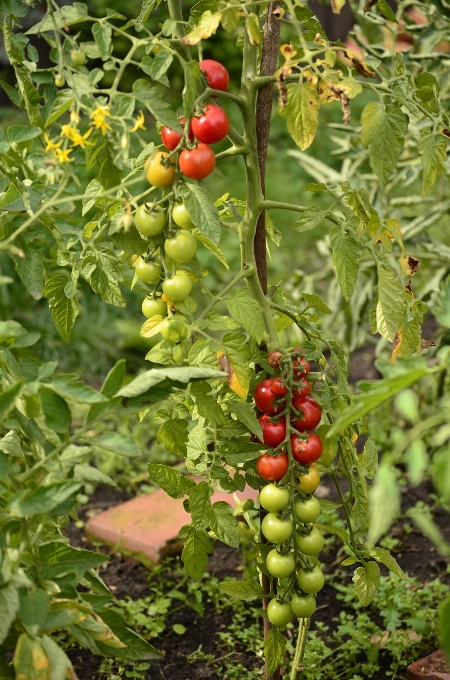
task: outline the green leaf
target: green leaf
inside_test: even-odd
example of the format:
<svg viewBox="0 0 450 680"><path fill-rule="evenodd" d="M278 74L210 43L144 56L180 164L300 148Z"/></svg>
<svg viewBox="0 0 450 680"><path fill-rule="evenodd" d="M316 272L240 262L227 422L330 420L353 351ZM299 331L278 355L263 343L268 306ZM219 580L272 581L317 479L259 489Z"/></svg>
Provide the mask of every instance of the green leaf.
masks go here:
<svg viewBox="0 0 450 680"><path fill-rule="evenodd" d="M218 356L219 366L227 373L229 385L236 394L245 400L247 396L250 383L249 364L249 351L245 335L241 333L228 333L223 336L222 341L223 351L219 351Z"/></svg>
<svg viewBox="0 0 450 680"><path fill-rule="evenodd" d="M77 376L72 374L61 374L54 377L50 385L51 389L64 398L80 403L94 404L95 403L103 403L108 401L107 397L98 392L77 379Z"/></svg>
<svg viewBox="0 0 450 680"><path fill-rule="evenodd" d="M213 516L210 499L211 495L210 488L206 481L201 481L189 492L189 507L192 517L192 524L196 530L206 529L212 522Z"/></svg>
<svg viewBox="0 0 450 680"><path fill-rule="evenodd" d="M49 680L51 671L49 661L39 640L33 638L26 633L22 633L19 637L16 646L13 662L16 680Z"/></svg>
<svg viewBox="0 0 450 680"><path fill-rule="evenodd" d="M382 15L390 21L395 22L393 23L398 24L398 21L394 12L386 0L377 0L376 5L377 9L381 12Z"/></svg>
<svg viewBox="0 0 450 680"><path fill-rule="evenodd" d="M360 459L361 462L364 467L365 476L371 480L374 476L378 467L378 453L375 439L369 438L366 442L364 448L363 453Z"/></svg>
<svg viewBox="0 0 450 680"><path fill-rule="evenodd" d="M446 557L450 557L450 547L440 530L433 520L430 510L428 508L424 509L423 507L415 507L407 511L407 516L412 518L414 522L420 530L436 547L439 552Z"/></svg>
<svg viewBox="0 0 450 680"><path fill-rule="evenodd" d="M183 549L181 557L188 575L196 581L201 580L206 568L208 561L208 554L212 554L212 542L208 534L203 530L199 531L193 530L187 538Z"/></svg>
<svg viewBox="0 0 450 680"><path fill-rule="evenodd" d="M387 182L397 164L398 157L403 146L408 123L405 115L399 107L386 111L378 101L369 103L364 109L361 117L362 131L361 137L363 145L370 148L370 161L374 171L383 183Z"/></svg>
<svg viewBox="0 0 450 680"><path fill-rule="evenodd" d="M41 623L46 619L49 608L50 602L48 594L43 589L38 589L28 592L20 597L20 612L19 610L20 621L30 635L35 636L39 633Z"/></svg>
<svg viewBox="0 0 450 680"><path fill-rule="evenodd" d="M73 478L77 481L93 484L105 484L111 486L117 486L116 482L114 481L107 475L96 468L88 465L80 465L78 464L74 466L73 473Z"/></svg>
<svg viewBox="0 0 450 680"><path fill-rule="evenodd" d="M41 253L39 251L29 248L24 249L24 255L20 257L15 255L11 256L15 263L15 267L18 274L31 295L37 300L41 299L45 294L44 283L44 266Z"/></svg>
<svg viewBox="0 0 450 680"><path fill-rule="evenodd" d="M85 21L87 17L87 5L80 2L75 2L71 5L62 6L59 10L53 12L53 16L49 14L40 22L31 27L26 33L26 35L42 33L46 31L54 31L54 21L57 27L61 28Z"/></svg>
<svg viewBox="0 0 450 680"><path fill-rule="evenodd" d="M234 7L226 10L222 12L222 16L221 23L224 30L230 33L234 32L238 25L239 21L239 15L238 8Z"/></svg>
<svg viewBox="0 0 450 680"><path fill-rule="evenodd" d="M72 420L72 416L66 401L52 390L46 387L41 387L39 390L39 396L47 427L59 433L64 433L68 431Z"/></svg>
<svg viewBox="0 0 450 680"><path fill-rule="evenodd" d="M120 307L125 307L126 303L120 291L119 282L123 280L122 267L122 262L114 252L107 247L103 246L95 255L95 260L96 266L87 278L93 290L102 297L105 302Z"/></svg>
<svg viewBox="0 0 450 680"><path fill-rule="evenodd" d="M251 432L257 436L261 441L263 437L261 426L255 414L255 407L251 404L239 399L227 399L226 404L227 410L238 416L239 420L245 424Z"/></svg>
<svg viewBox="0 0 450 680"><path fill-rule="evenodd" d="M226 418L221 407L213 396L210 394L211 390L211 386L205 381L192 382L190 388L190 394L194 399L199 415L205 418L208 423L212 422L221 425L227 424Z"/></svg>
<svg viewBox="0 0 450 680"><path fill-rule="evenodd" d="M167 378L176 382L183 383L187 383L193 380L197 380L209 378L222 378L226 375L218 370L205 367L195 366L188 366L186 367L172 367L153 369L144 372L139 375L127 385L118 391L115 396L131 397L138 396L148 390L153 386L163 381Z"/></svg>
<svg viewBox="0 0 450 680"><path fill-rule="evenodd" d="M179 418L170 418L162 424L157 433L157 444L164 444L167 450L179 456L186 457L186 443L188 439L187 421Z"/></svg>
<svg viewBox="0 0 450 680"><path fill-rule="evenodd" d="M323 211L321 206L318 204L314 204L302 212L295 222L294 227L295 231L303 232L314 229L316 227L327 217L328 213L327 211Z"/></svg>
<svg viewBox="0 0 450 680"><path fill-rule="evenodd" d="M8 127L7 131L7 135L8 139L11 143L20 143L36 138L42 134L42 128L19 125L13 125Z"/></svg>
<svg viewBox="0 0 450 680"><path fill-rule="evenodd" d="M149 474L153 482L163 489L170 497L177 499L189 494L195 488L196 484L190 477L186 477L170 466L155 463L148 465Z"/></svg>
<svg viewBox="0 0 450 680"><path fill-rule="evenodd" d="M11 583L0 588L0 610L2 614L0 618L0 645L4 642L9 632L9 630L15 618L20 606L19 599L19 593L16 586Z"/></svg>
<svg viewBox="0 0 450 680"><path fill-rule="evenodd" d="M100 390L103 395L109 399L112 399L117 391L122 387L124 378L126 366L126 361L121 358L108 373ZM87 417L87 422L92 422L99 418L103 412L109 408L110 403L93 404Z"/></svg>
<svg viewBox="0 0 450 680"><path fill-rule="evenodd" d="M420 439L414 439L405 451L404 456L410 481L413 486L416 486L421 483L425 472L429 468L429 463L425 443Z"/></svg>
<svg viewBox="0 0 450 680"><path fill-rule="evenodd" d="M206 187L198 184L189 184L185 185L184 191L182 193L183 199L193 222L199 230L215 244L219 244L221 232L221 227L218 208L216 207L212 198L210 190Z"/></svg>
<svg viewBox="0 0 450 680"><path fill-rule="evenodd" d="M14 384L0 394L0 420L3 421L9 412L14 406L15 401L16 397L20 394L23 384L23 380Z"/></svg>
<svg viewBox="0 0 450 680"><path fill-rule="evenodd" d="M82 483L71 481L59 482L45 486L41 486L21 491L12 496L8 503L8 510L11 515L18 518L40 514L49 512L68 499L72 497L79 492L82 487Z"/></svg>
<svg viewBox="0 0 450 680"><path fill-rule="evenodd" d="M318 523L313 524L323 533L327 533L328 532L337 535L344 543L349 543L350 539L349 533L341 528L329 525L325 525Z"/></svg>
<svg viewBox="0 0 450 680"><path fill-rule="evenodd" d="M79 307L78 300L74 297L70 299L66 297L64 290L66 285L70 280L66 274L61 273L54 276L49 279L44 286L43 295L49 299L49 307L56 324L65 335L72 329L79 312Z"/></svg>
<svg viewBox="0 0 450 680"><path fill-rule="evenodd" d="M422 196L425 196L433 187L439 176L446 175L447 145L444 139L435 142L435 137L429 126L422 131L421 136L422 163L424 170L423 175Z"/></svg>
<svg viewBox="0 0 450 680"><path fill-rule="evenodd" d="M213 520L211 524L211 528L214 532L220 541L234 548L238 548L240 544L238 521L234 515L232 506L224 501L218 501L212 504L212 508L214 516Z"/></svg>
<svg viewBox="0 0 450 680"><path fill-rule="evenodd" d="M245 15L245 25L248 37L251 45L258 46L260 43L261 37L259 27L259 19L258 15L253 12Z"/></svg>
<svg viewBox="0 0 450 680"><path fill-rule="evenodd" d="M378 561L382 563L392 572L397 575L400 579L407 580L407 578L395 559L389 552L390 551L380 548L375 548L371 550L368 553Z"/></svg>
<svg viewBox="0 0 450 680"><path fill-rule="evenodd" d="M139 456L141 452L137 444L134 440L131 435L128 435L117 432L105 432L97 438L92 438L90 443L105 450L110 451L122 456L129 457L134 457Z"/></svg>
<svg viewBox="0 0 450 680"><path fill-rule="evenodd" d="M359 266L359 249L357 240L351 233L343 232L340 227L336 226L330 230L330 240L333 251L333 262L335 266L338 280L344 299L349 301L353 293L358 276Z"/></svg>
<svg viewBox="0 0 450 680"><path fill-rule="evenodd" d="M50 664L50 680L65 680L69 677L74 675L74 673L70 659L68 657L62 649L53 639L46 635L40 639L43 648Z"/></svg>
<svg viewBox="0 0 450 680"><path fill-rule="evenodd" d="M249 334L259 345L262 341L264 329L262 323L260 306L250 295L247 289L239 289L234 291L230 298L228 299L227 304L228 309L231 315Z"/></svg>
<svg viewBox="0 0 450 680"><path fill-rule="evenodd" d="M223 251L220 246L215 243L209 238L196 230L195 235L196 239L202 243L206 248L212 252L217 259L222 263L227 270L229 270L229 265L227 261L226 257Z"/></svg>
<svg viewBox="0 0 450 680"><path fill-rule="evenodd" d="M213 14L210 10L206 10L201 16L195 28L185 36L182 40L186 45L197 45L201 40L209 38L210 36L214 34L219 26L222 14L215 11Z"/></svg>
<svg viewBox="0 0 450 680"><path fill-rule="evenodd" d="M90 145L86 147L85 155L86 159L86 170L95 169L96 176L100 184L106 189L118 186L121 182L122 177L122 173L115 163L116 153L108 137L99 130L93 133L89 139Z"/></svg>
<svg viewBox="0 0 450 680"><path fill-rule="evenodd" d="M97 567L103 563L108 561L110 557L91 551L78 549L66 544L55 541L51 541L39 546L39 559L41 574L42 578L47 579L63 578L70 573L76 583L77 583L83 574L93 568Z"/></svg>
<svg viewBox="0 0 450 680"><path fill-rule="evenodd" d="M276 627L271 627L269 632L264 641L264 654L267 666L267 670L269 674L275 673L280 666L286 645L286 638L280 633Z"/></svg>
<svg viewBox="0 0 450 680"><path fill-rule="evenodd" d="M368 606L375 596L380 583L380 571L378 563L371 561L365 563L364 567L358 567L355 571L352 580L355 585L355 591L362 606Z"/></svg>
<svg viewBox="0 0 450 680"><path fill-rule="evenodd" d="M184 78L185 76L184 87L182 92L183 102L183 110L185 119L188 120L192 114L195 101L198 95L198 89L201 77L201 73L198 61L192 60L186 64L184 71Z"/></svg>
<svg viewBox="0 0 450 680"><path fill-rule="evenodd" d="M398 331L404 323L406 302L402 284L396 279L392 270L379 266L377 270L378 272L378 298L376 310L377 331L390 342L394 341Z"/></svg>
<svg viewBox="0 0 450 680"><path fill-rule="evenodd" d="M302 296L306 302L309 308L315 309L320 312L326 314L330 314L332 313L330 309L320 297L316 295L306 293L302 293Z"/></svg>
<svg viewBox="0 0 450 680"><path fill-rule="evenodd" d="M375 480L369 494L370 508L370 523L367 541L371 544L375 544L388 530L393 522L397 517L400 511L400 491L397 483L397 479L395 469L390 461L383 460L375 476Z"/></svg>
<svg viewBox="0 0 450 680"><path fill-rule="evenodd" d="M137 101L145 105L155 118L157 120L168 127L175 130L180 131L180 124L177 115L172 109L167 99L167 95L165 90L161 85L148 82L148 79L138 79L133 84L133 93Z"/></svg>
<svg viewBox="0 0 450 680"><path fill-rule="evenodd" d="M226 461L230 465L237 468L239 465L256 458L261 454L261 449L264 448L264 444L259 444L248 441L240 441L237 439L228 439L219 449L220 454Z"/></svg>
<svg viewBox="0 0 450 680"><path fill-rule="evenodd" d="M159 6L161 0L143 0L142 6L139 14L136 20L136 23L141 24L145 23L149 17L151 13L155 7Z"/></svg>
<svg viewBox="0 0 450 680"><path fill-rule="evenodd" d="M210 330L216 331L221 330L234 330L240 327L231 317L221 315L217 312L213 311L209 313L204 321L204 326Z"/></svg>
<svg viewBox="0 0 450 680"><path fill-rule="evenodd" d="M218 588L226 594L231 597L248 602L252 601L255 599L262 599L264 596L264 591L261 585L256 580L250 579L245 581L238 581L222 582L217 585Z"/></svg>
<svg viewBox="0 0 450 680"><path fill-rule="evenodd" d="M440 608L439 627L439 636L440 644L442 648L450 659L450 597L448 597Z"/></svg>
<svg viewBox="0 0 450 680"><path fill-rule="evenodd" d="M112 28L108 26L101 23L95 23L92 28L92 32L96 43L99 49L101 57L105 57L109 56L111 46L112 32Z"/></svg>
<svg viewBox="0 0 450 680"><path fill-rule="evenodd" d="M320 108L320 103L316 89L310 83L306 82L287 86L288 94L288 101L286 106L280 112L280 116L287 116L287 126L289 131L295 142L300 148L303 151L309 147L314 140L318 125L318 116Z"/></svg>

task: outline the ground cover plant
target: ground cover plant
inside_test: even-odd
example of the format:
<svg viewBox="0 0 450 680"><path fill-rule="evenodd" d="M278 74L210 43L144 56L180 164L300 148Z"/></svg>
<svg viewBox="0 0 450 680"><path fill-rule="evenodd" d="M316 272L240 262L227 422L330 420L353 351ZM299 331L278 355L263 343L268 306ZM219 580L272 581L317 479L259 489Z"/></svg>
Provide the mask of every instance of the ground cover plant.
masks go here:
<svg viewBox="0 0 450 680"><path fill-rule="evenodd" d="M293 680L302 673L308 628L325 580L318 556L328 531L342 540L359 604L369 607L381 586L381 564L403 580L406 576L388 549L377 545L399 514L402 468L415 486L429 473L436 489L430 503L410 509L410 517L447 556L450 549L433 520L435 506L449 507L450 488L446 330L448 322L448 245L440 230L448 213L446 150L448 136L446 40L450 26L444 3L399 4L395 14L384 0L353 7L358 25L352 46L329 41L313 13L300 3L199 2L185 15L179 1L144 2L137 17L130 20L111 7L98 17L84 4L30 3L8 0L1 8L3 43L16 83L1 83L12 104L25 113L20 124L12 123L0 134L1 250L10 272L2 275L2 286L10 286L12 266L32 299L46 298L59 333L67 340L89 295L121 309L127 304L120 284L128 284L143 306L142 338L153 340L145 358L153 365L128 381L123 360L118 360L97 391L28 350L40 339L6 316L2 322L1 467L2 473L1 596L6 613L0 632L3 677L63 678L74 672L55 634L64 630L95 653L146 662L159 655L153 646L129 628L110 604L110 593L94 569L104 557L68 546L61 533L85 483L111 481L89 463L95 451L140 455L130 435L92 427L113 414L155 418L157 442L186 461L187 470L205 478L197 483L168 464L149 463L150 480L183 502L193 521L181 529L183 567L196 582L203 577L215 538L234 548L248 542L258 574L240 581L223 581L217 587L228 596L262 605L266 674L278 678L287 642L282 632L297 617L289 675ZM289 203L266 197L266 164L275 88L278 115L297 146L291 153L313 180L304 186L306 201ZM269 216L274 210L297 214L292 242L302 249L306 233L320 228L319 252L326 266L274 283L266 265L266 248L275 260L282 233ZM360 382L356 398L349 387L347 355L367 338L366 324L379 337L379 380ZM331 124L342 165L306 153L321 132L323 111L339 105L342 119ZM209 38L222 32L232 35L241 66L239 81L230 83L228 69L207 52ZM210 502L213 487L231 494L248 486L260 490L259 504ZM393 407L404 423L394 422L385 442L367 416ZM246 180L244 197L216 187L238 165ZM317 500L320 473L329 475L336 489L337 501ZM435 341L422 336L422 322L430 309L442 328ZM440 610L440 643L449 650L450 600ZM210 284L202 256L224 268L222 287ZM342 512L343 526L318 522L320 513L331 508ZM171 76L182 79L181 97L175 104L167 94ZM43 10L40 20L22 33L30 6ZM36 39L47 45L50 66L41 65ZM152 115L161 143L147 140L145 127L153 124ZM353 101L364 103L358 124L351 120ZM128 68L138 73L129 91L124 85ZM232 258L219 243L223 231ZM409 45L405 52L397 51L400 37Z"/></svg>

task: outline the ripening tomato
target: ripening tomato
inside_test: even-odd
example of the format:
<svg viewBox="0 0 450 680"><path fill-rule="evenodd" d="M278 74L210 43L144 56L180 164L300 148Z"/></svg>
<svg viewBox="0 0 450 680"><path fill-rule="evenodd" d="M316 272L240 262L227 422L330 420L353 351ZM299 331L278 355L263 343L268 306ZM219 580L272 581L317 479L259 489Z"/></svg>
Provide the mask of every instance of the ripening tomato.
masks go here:
<svg viewBox="0 0 450 680"><path fill-rule="evenodd" d="M224 110L215 104L208 104L201 116L197 117L193 116L191 120L191 127L197 139L207 144L211 144L219 142L227 136L229 128L229 122L228 117Z"/></svg>
<svg viewBox="0 0 450 680"><path fill-rule="evenodd" d="M284 355L279 351L273 351L268 354L267 359L268 364L273 368L279 368L279 364L281 359Z"/></svg>
<svg viewBox="0 0 450 680"><path fill-rule="evenodd" d="M296 434L291 434L291 444L293 457L298 462L305 464L311 464L318 460L322 452L322 443L319 437L315 433L309 432L305 432L307 439L303 440Z"/></svg>
<svg viewBox="0 0 450 680"><path fill-rule="evenodd" d="M65 84L66 81L65 80L64 76L61 74L57 74L54 79L55 84L58 88L62 88Z"/></svg>
<svg viewBox="0 0 450 680"><path fill-rule="evenodd" d="M179 269L174 276L165 280L162 285L163 293L174 302L182 302L188 297L192 289L192 283L190 278L187 273Z"/></svg>
<svg viewBox="0 0 450 680"><path fill-rule="evenodd" d="M311 390L311 385L306 379L302 379L301 383L298 388L294 389L292 393L293 398L297 398L304 397L309 395Z"/></svg>
<svg viewBox="0 0 450 680"><path fill-rule="evenodd" d="M154 283L160 279L162 268L161 262L151 261L148 262L139 255L135 263L135 271L137 278L143 282L148 283Z"/></svg>
<svg viewBox="0 0 450 680"><path fill-rule="evenodd" d="M267 569L271 575L277 578L284 578L290 575L295 570L295 560L293 554L281 555L275 547L268 554L266 560Z"/></svg>
<svg viewBox="0 0 450 680"><path fill-rule="evenodd" d="M302 501L296 501L294 504L293 509L296 516L301 522L306 523L312 523L316 521L319 516L321 511L320 502L315 496L312 496Z"/></svg>
<svg viewBox="0 0 450 680"><path fill-rule="evenodd" d="M272 391L272 379L267 379L260 382L256 387L254 391L254 397L257 408L263 413L270 415L273 415L283 410L283 406L274 404L273 401L279 397Z"/></svg>
<svg viewBox="0 0 450 680"><path fill-rule="evenodd" d="M299 618L310 618L314 614L316 607L316 600L314 595L300 596L294 593L291 599L291 607L294 614Z"/></svg>
<svg viewBox="0 0 450 680"><path fill-rule="evenodd" d="M146 297L142 304L142 311L145 317L150 318L154 316L160 315L165 317L167 313L167 304L163 300L159 299L154 299Z"/></svg>
<svg viewBox="0 0 450 680"><path fill-rule="evenodd" d="M157 151L147 159L144 169L146 177L150 184L157 187L165 187L170 186L173 182L175 174L175 165L170 162L167 165L163 164L163 160L168 156L167 152Z"/></svg>
<svg viewBox="0 0 450 680"><path fill-rule="evenodd" d="M316 401L309 396L302 398L294 398L292 402L293 407L303 414L297 419L294 415L291 419L292 426L296 429L301 432L314 429L319 423L321 419L321 407Z"/></svg>
<svg viewBox="0 0 450 680"><path fill-rule="evenodd" d="M279 481L286 473L289 466L289 460L286 453L282 452L279 456L274 456L267 453L263 454L257 459L256 466L256 470L261 478L267 481Z"/></svg>
<svg viewBox="0 0 450 680"><path fill-rule="evenodd" d="M206 144L199 142L195 148L191 149L184 149L181 153L179 159L179 165L182 173L188 177L195 180L201 180L208 176L213 170L215 166L216 160L214 152L211 147Z"/></svg>
<svg viewBox="0 0 450 680"><path fill-rule="evenodd" d="M292 621L293 615L292 609L290 603L279 603L275 597L269 603L267 607L267 615L269 620L273 626L280 627L285 626Z"/></svg>
<svg viewBox="0 0 450 680"><path fill-rule="evenodd" d="M290 494L288 488L282 488L278 487L274 484L268 484L262 488L259 494L259 501L261 506L266 510L272 512L277 512L283 509L289 501Z"/></svg>
<svg viewBox="0 0 450 680"><path fill-rule="evenodd" d="M278 396L283 396L287 393L288 389L282 382L280 378L276 377L276 378L272 379L272 383L271 388L274 393Z"/></svg>
<svg viewBox="0 0 450 680"><path fill-rule="evenodd" d="M193 258L197 250L197 241L190 231L186 230L179 230L177 234L172 238L167 238L164 243L164 249L167 256L174 261L182 264L187 262Z"/></svg>
<svg viewBox="0 0 450 680"><path fill-rule="evenodd" d="M262 519L261 529L263 534L268 541L275 544L283 543L291 537L293 529L293 522L289 519L283 520L277 517L276 513L269 513Z"/></svg>
<svg viewBox="0 0 450 680"><path fill-rule="evenodd" d="M302 535L298 533L295 536L295 544L298 550L305 555L310 556L316 555L322 550L324 543L324 539L320 530L315 526L313 526L310 534Z"/></svg>
<svg viewBox="0 0 450 680"><path fill-rule="evenodd" d="M135 216L135 225L140 234L147 237L152 237L161 233L164 228L166 217L165 211L158 206L152 209L152 203L147 204L142 204L137 210Z"/></svg>
<svg viewBox="0 0 450 680"><path fill-rule="evenodd" d="M164 145L169 151L173 151L177 147L181 140L183 135L168 127L164 126L161 130L161 140ZM194 135L191 128L189 134L189 138L192 143L194 140ZM183 116L180 120L181 127L184 128L185 120Z"/></svg>
<svg viewBox="0 0 450 680"><path fill-rule="evenodd" d="M309 467L308 472L304 474L299 476L297 480L297 486L302 493L308 494L312 494L317 488L320 483L320 474L317 468L313 463Z"/></svg>
<svg viewBox="0 0 450 680"><path fill-rule="evenodd" d="M263 443L268 446L273 447L277 447L286 439L286 423L285 419L278 422L271 422L270 418L267 414L263 414L259 419L263 434Z"/></svg>
<svg viewBox="0 0 450 680"><path fill-rule="evenodd" d="M74 48L70 53L70 55L72 62L76 65L83 65L86 61L86 54L83 49L78 48Z"/></svg>
<svg viewBox="0 0 450 680"><path fill-rule="evenodd" d="M227 69L217 61L209 59L206 59L199 63L200 68L204 73L209 86L213 89L223 91L227 90L229 82L229 75Z"/></svg>
<svg viewBox="0 0 450 680"><path fill-rule="evenodd" d="M300 570L297 575L297 579L299 587L307 594L314 594L320 591L324 584L324 575L319 566L315 565L314 569L311 571L306 571Z"/></svg>
<svg viewBox="0 0 450 680"><path fill-rule="evenodd" d="M298 379L306 377L310 370L310 366L308 361L303 357L299 357L294 359L293 364L293 370L294 374ZM302 351L301 347L298 346L293 349L297 351Z"/></svg>
<svg viewBox="0 0 450 680"><path fill-rule="evenodd" d="M184 203L174 205L172 212L172 218L176 225L183 229L191 229L195 228L195 224L193 223L190 215Z"/></svg>

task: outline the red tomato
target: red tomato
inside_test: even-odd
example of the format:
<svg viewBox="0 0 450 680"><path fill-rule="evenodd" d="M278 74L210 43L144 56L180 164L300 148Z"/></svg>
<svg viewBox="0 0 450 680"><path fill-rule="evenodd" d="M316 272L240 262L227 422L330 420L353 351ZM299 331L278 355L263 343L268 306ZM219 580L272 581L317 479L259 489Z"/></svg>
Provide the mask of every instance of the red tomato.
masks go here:
<svg viewBox="0 0 450 680"><path fill-rule="evenodd" d="M284 419L278 422L271 422L270 418L266 413L259 418L259 420L263 433L263 443L268 446L275 447L279 446L286 438L286 423Z"/></svg>
<svg viewBox="0 0 450 680"><path fill-rule="evenodd" d="M293 371L294 375L298 378L304 378L308 374L310 370L310 366L308 361L307 361L303 357L293 360Z"/></svg>
<svg viewBox="0 0 450 680"><path fill-rule="evenodd" d="M161 129L161 139L164 145L168 150L173 151L177 147L181 140L183 135L165 126ZM194 134L190 128L189 135L189 139L194 142ZM180 120L181 127L184 128L185 119L183 116Z"/></svg>
<svg viewBox="0 0 450 680"><path fill-rule="evenodd" d="M310 432L306 432L307 438L306 440L302 440L297 434L292 434L290 439L291 441L292 453L295 460L304 464L311 464L318 460L322 452L322 443L319 437L314 433Z"/></svg>
<svg viewBox="0 0 450 680"><path fill-rule="evenodd" d="M292 404L294 408L303 413L303 415L298 419L294 417L291 420L292 426L296 429L301 432L314 429L319 423L321 419L321 407L316 401L309 396L298 398L293 399Z"/></svg>
<svg viewBox="0 0 450 680"><path fill-rule="evenodd" d="M273 351L268 354L267 359L268 364L273 368L279 368L279 363L283 355L280 351Z"/></svg>
<svg viewBox="0 0 450 680"><path fill-rule="evenodd" d="M200 180L208 176L213 171L216 161L214 151L206 144L199 142L196 148L190 149L184 149L181 153L179 159L179 165L183 174L192 179L196 180Z"/></svg>
<svg viewBox="0 0 450 680"><path fill-rule="evenodd" d="M226 91L229 83L229 75L227 69L220 63L214 60L206 59L199 63L200 68L204 73L207 81L210 87L217 90Z"/></svg>
<svg viewBox="0 0 450 680"><path fill-rule="evenodd" d="M272 402L279 397L272 391L272 379L266 379L259 383L254 390L254 397L257 408L263 413L270 415L278 413L283 409L283 405L276 405Z"/></svg>
<svg viewBox="0 0 450 680"><path fill-rule="evenodd" d="M295 398L305 397L309 395L311 390L311 386L309 382L305 379L302 379L302 381L298 388L293 390L292 394L294 399Z"/></svg>
<svg viewBox="0 0 450 680"><path fill-rule="evenodd" d="M282 451L281 455L275 456L265 453L258 458L256 464L256 470L261 478L268 481L279 481L286 473L289 466L289 460L286 453Z"/></svg>
<svg viewBox="0 0 450 680"><path fill-rule="evenodd" d="M281 379L279 377L272 379L272 384L271 388L275 395L279 396L283 396L288 392L287 387L283 385Z"/></svg>
<svg viewBox="0 0 450 680"><path fill-rule="evenodd" d="M219 142L227 136L229 128L229 122L228 117L224 110L213 104L208 104L200 117L192 117L191 122L191 128L197 138L202 142L207 144L211 144Z"/></svg>

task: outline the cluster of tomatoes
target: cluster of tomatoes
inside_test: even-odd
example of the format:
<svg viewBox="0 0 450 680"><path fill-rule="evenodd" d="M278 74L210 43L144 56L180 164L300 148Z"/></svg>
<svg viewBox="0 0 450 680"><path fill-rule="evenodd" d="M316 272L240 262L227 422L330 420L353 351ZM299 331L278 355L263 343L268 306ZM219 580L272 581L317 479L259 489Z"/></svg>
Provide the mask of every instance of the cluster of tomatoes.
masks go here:
<svg viewBox="0 0 450 680"><path fill-rule="evenodd" d="M293 615L307 619L314 613L316 606L315 594L323 587L324 579L317 556L324 544L322 533L314 524L320 513L320 503L313 494L320 482L320 475L315 463L321 455L322 445L320 438L311 431L319 424L321 417L321 406L310 396L311 386L306 379L310 369L309 363L304 359L302 349L298 347L293 350L291 357L284 358L281 352L273 352L268 355L268 363L275 369L280 369L280 362L292 362L289 382L286 376L266 379L257 385L254 392L256 406L262 413L259 419L263 434L263 443L274 450L259 456L256 465L258 473L264 480L272 482L262 488L259 499L261 505L267 512L262 521L261 530L266 540L275 545L266 556L266 571L278 580L283 592L269 602L267 612L270 622L275 626L286 626L292 619ZM295 488L291 490L290 479L286 474L289 468L289 456L283 449L289 440L293 458L299 464L295 478ZM286 425L288 417L293 432L288 438Z"/></svg>
<svg viewBox="0 0 450 680"><path fill-rule="evenodd" d="M142 305L142 313L148 318L167 315L167 303L155 294L161 281L162 295L176 303L184 302L192 290L192 280L188 273L179 267L193 258L197 250L197 240L191 231L195 226L184 202L169 203L169 212L157 202L143 204L136 210L135 225L140 234L148 239L154 239L165 232L166 236L163 246L164 255L174 264L175 269L170 276L157 252L158 248L137 258L134 265L136 277L145 284L156 284L151 296L145 298ZM157 151L146 161L145 170L147 179L154 186L164 188L173 185L177 166L186 177L197 180L203 179L213 171L215 164L215 154L209 145L221 141L228 134L229 122L225 111L214 104L208 103L190 118L189 145L181 133L164 126L161 131L162 142L169 152ZM213 60L204 60L199 64L209 86L214 90L226 91L230 76L224 66ZM169 316L162 325L160 331L164 339L171 339L170 327L175 319ZM186 122L184 118L179 118L183 129Z"/></svg>
<svg viewBox="0 0 450 680"><path fill-rule="evenodd" d="M229 129L229 118L223 109L212 103L206 103L198 113L193 115L190 120L189 136L189 144L185 145L185 136L165 126L161 129L161 138L164 145L171 154L163 151L156 152L148 160L145 167L147 180L153 185L159 187L167 187L173 183L177 164L173 162L174 152L180 150L178 161L179 170L187 177L196 180L204 179L213 171L216 161L215 154L210 145L221 141L227 136ZM223 65L213 60L204 60L199 64L208 84L212 89L223 91L227 89L229 81L229 74ZM184 129L186 122L184 118L180 118L181 125Z"/></svg>

